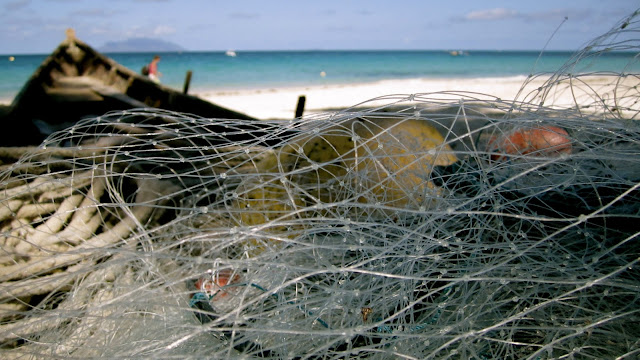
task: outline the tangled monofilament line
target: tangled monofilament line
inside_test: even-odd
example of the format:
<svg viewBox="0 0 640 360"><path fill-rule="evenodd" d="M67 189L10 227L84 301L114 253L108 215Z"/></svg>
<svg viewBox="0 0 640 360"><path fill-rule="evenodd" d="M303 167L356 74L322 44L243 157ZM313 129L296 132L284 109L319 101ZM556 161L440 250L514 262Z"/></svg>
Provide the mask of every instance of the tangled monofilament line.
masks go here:
<svg viewBox="0 0 640 360"><path fill-rule="evenodd" d="M618 74L606 89L594 86L612 74L557 74L554 81L514 102L479 94L459 92L390 96L345 111L286 121L259 122L213 119L150 109L115 112L83 121L53 136L3 169L0 217L2 228L0 349L4 358L33 357L64 358L287 358L310 359L367 358L592 358L634 357L640 352L640 242L640 136L637 75ZM635 14L601 41L638 31ZM555 102L565 91L572 91L573 104ZM594 45L579 58L593 57Z"/></svg>

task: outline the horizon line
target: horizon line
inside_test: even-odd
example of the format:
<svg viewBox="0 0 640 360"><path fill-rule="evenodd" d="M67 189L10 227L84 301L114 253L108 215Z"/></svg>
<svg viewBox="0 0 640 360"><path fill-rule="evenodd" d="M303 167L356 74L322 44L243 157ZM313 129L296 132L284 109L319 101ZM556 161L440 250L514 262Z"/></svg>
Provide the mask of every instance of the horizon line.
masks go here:
<svg viewBox="0 0 640 360"><path fill-rule="evenodd" d="M442 52L449 53L455 51L467 53L476 52L524 52L539 53L554 52L577 53L583 49L576 50L560 49L470 49L459 48L439 49L388 49L383 48L377 49L350 49L338 48L336 49L243 49L226 49L222 50L218 49L212 50L146 50L139 51L137 50L127 51L107 51L96 49L96 51L106 54L127 54L168 53L174 54L185 53L224 53L227 51L232 50L238 53L273 52L375 52ZM49 55L56 49L54 49L47 53L41 52L7 53L0 53L0 56L28 56ZM615 52L620 53L635 53L632 51L611 51L611 53Z"/></svg>

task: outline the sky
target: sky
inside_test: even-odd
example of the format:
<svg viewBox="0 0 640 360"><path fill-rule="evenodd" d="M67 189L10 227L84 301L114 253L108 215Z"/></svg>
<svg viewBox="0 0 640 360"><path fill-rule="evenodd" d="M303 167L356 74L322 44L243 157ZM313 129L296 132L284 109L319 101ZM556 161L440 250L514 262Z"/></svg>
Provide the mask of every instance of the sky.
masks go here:
<svg viewBox="0 0 640 360"><path fill-rule="evenodd" d="M246 50L330 50L399 49L452 50L542 50L548 42L547 49L575 51L591 40L609 30L620 20L640 7L638 0L585 0L573 1L551 0L508 1L436 0L214 0L0 0L0 23L5 28L0 33L0 54L48 54L65 38L65 28L74 28L79 39L96 48L108 42L143 37L169 41L191 51Z"/></svg>

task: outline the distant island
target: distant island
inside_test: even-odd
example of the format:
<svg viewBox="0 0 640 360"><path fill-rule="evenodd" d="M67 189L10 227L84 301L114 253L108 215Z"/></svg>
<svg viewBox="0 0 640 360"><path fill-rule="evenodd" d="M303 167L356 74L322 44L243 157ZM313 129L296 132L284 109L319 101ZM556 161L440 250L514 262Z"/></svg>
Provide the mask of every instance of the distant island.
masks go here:
<svg viewBox="0 0 640 360"><path fill-rule="evenodd" d="M173 43L157 39L147 38L133 38L122 41L107 42L98 50L104 52L161 52L184 51L185 49L178 45Z"/></svg>

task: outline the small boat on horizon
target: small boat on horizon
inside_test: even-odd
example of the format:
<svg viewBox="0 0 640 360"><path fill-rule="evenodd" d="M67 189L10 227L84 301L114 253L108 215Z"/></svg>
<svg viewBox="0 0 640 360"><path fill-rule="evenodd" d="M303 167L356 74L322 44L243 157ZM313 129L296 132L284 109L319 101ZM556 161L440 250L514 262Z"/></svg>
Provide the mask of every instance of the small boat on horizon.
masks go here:
<svg viewBox="0 0 640 360"><path fill-rule="evenodd" d="M237 55L237 53L233 50L227 50L225 53L226 56L232 57L236 57Z"/></svg>
<svg viewBox="0 0 640 360"><path fill-rule="evenodd" d="M449 52L449 54L452 56L463 56L468 55L468 52L461 50L454 50Z"/></svg>

